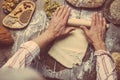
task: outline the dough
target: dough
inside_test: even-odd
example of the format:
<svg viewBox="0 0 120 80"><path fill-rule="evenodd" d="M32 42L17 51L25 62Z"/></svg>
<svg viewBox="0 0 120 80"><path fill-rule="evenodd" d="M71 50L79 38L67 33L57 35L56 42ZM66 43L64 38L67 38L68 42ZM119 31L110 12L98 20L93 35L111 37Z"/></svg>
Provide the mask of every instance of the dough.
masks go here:
<svg viewBox="0 0 120 80"><path fill-rule="evenodd" d="M64 66L68 68L71 68L75 65L80 65L85 54L86 50L88 46L88 43L84 35L84 32L80 29L78 28L74 31L68 36L63 39L59 40L61 39L55 41L54 45L52 47L49 51L48 54Z"/></svg>
<svg viewBox="0 0 120 80"><path fill-rule="evenodd" d="M68 19L68 23L66 24L74 26L78 26L78 27L82 25L89 27L90 27L91 23L91 21L85 19L81 19L72 18Z"/></svg>

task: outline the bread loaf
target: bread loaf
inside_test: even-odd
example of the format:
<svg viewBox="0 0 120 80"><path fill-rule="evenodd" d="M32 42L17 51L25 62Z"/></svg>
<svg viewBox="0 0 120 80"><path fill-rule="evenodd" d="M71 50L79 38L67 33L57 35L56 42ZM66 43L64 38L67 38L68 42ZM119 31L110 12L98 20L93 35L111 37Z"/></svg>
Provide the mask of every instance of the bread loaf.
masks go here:
<svg viewBox="0 0 120 80"><path fill-rule="evenodd" d="M77 7L82 8L80 7L85 8L96 8L102 6L104 4L105 0L66 0L67 2L75 7Z"/></svg>
<svg viewBox="0 0 120 80"><path fill-rule="evenodd" d="M112 55L113 60L114 58L116 68L117 76L118 79L116 80L120 80L120 75L119 77L120 73L120 52L113 52Z"/></svg>
<svg viewBox="0 0 120 80"><path fill-rule="evenodd" d="M0 26L0 46L8 46L12 45L14 41L10 33L7 29L2 26Z"/></svg>
<svg viewBox="0 0 120 80"><path fill-rule="evenodd" d="M106 0L105 6L103 11L104 13L104 15L108 21L114 24L119 25L120 25L120 0Z"/></svg>

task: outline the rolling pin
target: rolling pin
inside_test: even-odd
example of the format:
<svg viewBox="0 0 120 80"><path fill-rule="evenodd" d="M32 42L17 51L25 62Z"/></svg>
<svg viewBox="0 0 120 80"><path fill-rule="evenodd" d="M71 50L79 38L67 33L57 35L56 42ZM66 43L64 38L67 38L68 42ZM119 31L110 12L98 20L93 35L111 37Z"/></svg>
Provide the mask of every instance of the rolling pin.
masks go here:
<svg viewBox="0 0 120 80"><path fill-rule="evenodd" d="M79 28L82 24L83 25L87 27L90 27L91 25L91 21L90 20L80 19L70 18L72 19L69 19L67 24L70 25L75 26L79 26ZM109 25L107 23L107 29Z"/></svg>

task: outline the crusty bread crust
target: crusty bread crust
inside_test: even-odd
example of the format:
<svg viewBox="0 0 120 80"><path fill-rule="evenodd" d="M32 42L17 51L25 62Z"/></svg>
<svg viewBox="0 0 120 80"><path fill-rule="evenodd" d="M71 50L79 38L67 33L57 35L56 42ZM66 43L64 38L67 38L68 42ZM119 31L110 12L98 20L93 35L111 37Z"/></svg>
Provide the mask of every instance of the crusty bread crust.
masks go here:
<svg viewBox="0 0 120 80"><path fill-rule="evenodd" d="M102 6L104 4L105 0L66 0L67 2L76 7L85 8L96 8Z"/></svg>
<svg viewBox="0 0 120 80"><path fill-rule="evenodd" d="M119 25L120 25L120 0L106 0L105 6L103 11L104 15L108 21L114 24Z"/></svg>

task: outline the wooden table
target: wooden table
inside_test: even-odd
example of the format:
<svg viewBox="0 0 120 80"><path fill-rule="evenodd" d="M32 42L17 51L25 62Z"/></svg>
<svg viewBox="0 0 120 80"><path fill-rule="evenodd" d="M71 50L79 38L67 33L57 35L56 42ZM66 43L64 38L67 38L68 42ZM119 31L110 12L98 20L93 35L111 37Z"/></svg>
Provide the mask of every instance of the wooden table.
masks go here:
<svg viewBox="0 0 120 80"><path fill-rule="evenodd" d="M5 63L7 61L10 56L13 56L11 54L13 53L10 53L10 51L11 47L4 47L6 48L1 47L0 50L0 64L1 62L0 66L2 66L4 62ZM3 26L2 21L5 16L5 14L3 12L2 8L2 4L3 0L0 0L0 26ZM38 6L39 6L40 10L43 10L44 0L41 0ZM57 1L62 4L66 4L67 3L63 0L50 0L53 1ZM8 29L8 30L12 31L9 29ZM6 29L7 29L7 28L6 27Z"/></svg>
<svg viewBox="0 0 120 80"><path fill-rule="evenodd" d="M1 58L0 56L0 62L2 62L0 66L2 66L9 58L9 57L13 55L15 53L11 53L11 49L12 47L8 48L1 48L2 53L1 51L0 54ZM78 9L80 10L75 10L75 8L72 9L74 9L77 14L78 12L77 16L78 14L78 18L83 18L90 19L91 13L92 13L96 10L89 10L91 11L86 10ZM52 69L53 66L54 67L55 63L56 63L58 63L52 59L47 55L46 56L47 58L45 59L48 60L47 59L51 61L49 61L50 62L48 63L52 65L50 65ZM39 1L35 4L37 4L37 8L38 6L40 10L43 10L43 7L44 1L42 0L40 1ZM0 19L0 25L2 25L2 19L3 19L5 15L0 7L1 19L0 17L1 21ZM66 6L66 2L63 0L50 0L53 1L57 1L62 4L65 4ZM62 65L58 64L56 65L58 69L62 70L66 69L63 67L59 67ZM95 72L93 72L91 76L92 78L92 80L93 80L94 77L95 79ZM16 32L18 31L12 31L10 30L13 36L14 35L16 34L14 32L18 33ZM0 1L0 6L2 5L1 4L3 0ZM66 73L70 74L71 74L71 72L69 73L69 71ZM48 52L44 52L44 51L41 53L46 53ZM48 62L48 61L43 61L45 62L46 65L46 62ZM88 58L90 56L88 53ZM53 61L56 62L54 63L51 62ZM87 79L87 77L85 77L83 78ZM55 71L60 71L58 70L57 70ZM75 74L71 75L74 76L74 75ZM77 80L75 79L74 79L72 80ZM86 75L88 74L87 72ZM87 18L86 16L87 14ZM73 70L69 70L71 71ZM90 77L89 75L88 77Z"/></svg>
<svg viewBox="0 0 120 80"><path fill-rule="evenodd" d="M11 47L6 47L6 48L0 48L0 66L2 66L9 59L9 57L11 57L14 53L11 53L11 48L12 48L12 46ZM78 9L78 10L75 10L75 8L71 8L75 10L78 13L78 18L86 18L86 19L90 19L90 18L93 12L95 12L95 11L100 11L101 9L96 9L96 10L84 10L84 9ZM0 26L2 26L2 20L4 18L5 14L3 12L1 8L1 4L3 0L0 0ZM44 1L43 0L39 1L40 3L37 3L38 4L37 7L39 7L40 10L43 10ZM93 75L96 75L94 73L92 74L92 73L90 73L88 74L87 72L84 76L85 79L82 80L88 80L88 77L87 76L89 75L89 77L92 77ZM64 0L51 0L51 1L57 1L60 2L61 4L65 4L66 5L66 2ZM14 35L14 33L12 33L12 32L14 32L14 31L10 30L11 31L11 33ZM93 78L91 80L94 80ZM18 31L19 31L19 30ZM16 31L17 32L17 31ZM16 40L15 41L16 41ZM91 75L90 75L91 74ZM85 77L86 77L86 78ZM90 80L90 79L89 80Z"/></svg>
<svg viewBox="0 0 120 80"><path fill-rule="evenodd" d="M6 62L11 55L10 51L11 49L11 47L0 47L0 67ZM2 5L2 1L4 0L0 0L0 26L4 26L2 25L2 21L5 16L4 12L3 14Z"/></svg>

